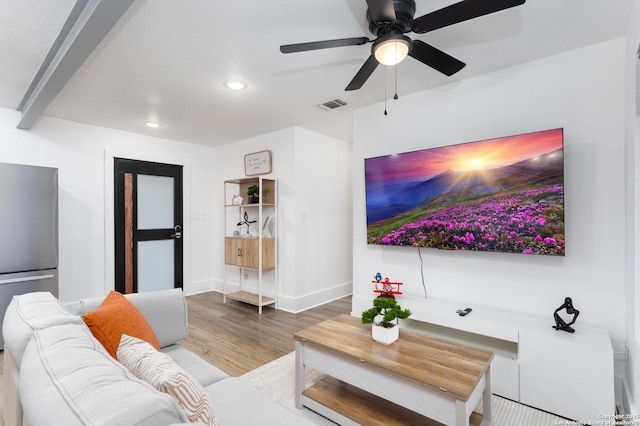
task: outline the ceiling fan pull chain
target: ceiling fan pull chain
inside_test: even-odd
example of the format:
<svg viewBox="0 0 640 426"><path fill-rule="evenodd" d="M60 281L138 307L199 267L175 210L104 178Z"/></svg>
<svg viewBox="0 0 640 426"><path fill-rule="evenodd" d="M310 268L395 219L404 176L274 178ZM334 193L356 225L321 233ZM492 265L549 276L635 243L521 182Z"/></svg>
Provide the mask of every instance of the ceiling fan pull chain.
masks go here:
<svg viewBox="0 0 640 426"><path fill-rule="evenodd" d="M395 83L395 89L394 100L396 100L398 99L397 88L397 65L398 64L394 65L394 69Z"/></svg>
<svg viewBox="0 0 640 426"><path fill-rule="evenodd" d="M384 114L386 117L387 113L386 105L387 103L387 87L386 83L387 79L387 68L385 65L384 70L385 68L384 74L385 72L384 81Z"/></svg>
<svg viewBox="0 0 640 426"><path fill-rule="evenodd" d="M398 63L397 61L394 65L394 93L394 100L396 100L398 99L397 88L397 69ZM397 56L397 48L398 44L396 43L394 43L394 47L396 51L396 58Z"/></svg>

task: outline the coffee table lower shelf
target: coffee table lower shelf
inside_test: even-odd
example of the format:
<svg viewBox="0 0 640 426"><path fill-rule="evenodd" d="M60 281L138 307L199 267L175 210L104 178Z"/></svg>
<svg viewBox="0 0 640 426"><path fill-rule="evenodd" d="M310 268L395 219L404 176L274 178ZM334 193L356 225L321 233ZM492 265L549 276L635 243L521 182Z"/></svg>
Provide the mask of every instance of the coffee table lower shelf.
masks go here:
<svg viewBox="0 0 640 426"><path fill-rule="evenodd" d="M429 426L438 426L442 424L363 390L359 388L326 375L323 379L303 391L303 405L333 420L340 416L339 424L359 424L387 426L417 424ZM474 412L470 415L470 425L477 426L482 423L482 415Z"/></svg>

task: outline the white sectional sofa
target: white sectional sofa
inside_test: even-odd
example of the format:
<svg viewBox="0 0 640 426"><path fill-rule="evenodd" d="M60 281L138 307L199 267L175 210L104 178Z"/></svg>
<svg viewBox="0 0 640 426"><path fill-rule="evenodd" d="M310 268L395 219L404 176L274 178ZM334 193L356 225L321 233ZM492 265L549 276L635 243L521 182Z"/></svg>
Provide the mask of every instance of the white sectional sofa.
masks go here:
<svg viewBox="0 0 640 426"><path fill-rule="evenodd" d="M173 397L156 389L134 376L105 350L82 319L82 315L95 309L101 304L102 299L89 299L65 306L49 293L40 292L15 296L6 312L2 328L5 342L4 353L4 421L6 426L97 425L153 425L188 424L188 420ZM232 377L176 343L187 337L187 308L184 296L180 289L127 295L127 299L141 312L157 336L162 352L166 353L204 388L220 425L305 425L309 422L248 385L237 378Z"/></svg>

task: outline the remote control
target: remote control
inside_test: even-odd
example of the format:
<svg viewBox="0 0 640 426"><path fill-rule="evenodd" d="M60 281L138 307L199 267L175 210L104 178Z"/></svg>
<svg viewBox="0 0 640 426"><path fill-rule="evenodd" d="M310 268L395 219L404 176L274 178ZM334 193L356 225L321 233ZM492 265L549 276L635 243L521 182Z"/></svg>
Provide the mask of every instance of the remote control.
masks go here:
<svg viewBox="0 0 640 426"><path fill-rule="evenodd" d="M471 308L467 308L463 310L458 310L457 313L461 316L465 316L470 312L473 310Z"/></svg>

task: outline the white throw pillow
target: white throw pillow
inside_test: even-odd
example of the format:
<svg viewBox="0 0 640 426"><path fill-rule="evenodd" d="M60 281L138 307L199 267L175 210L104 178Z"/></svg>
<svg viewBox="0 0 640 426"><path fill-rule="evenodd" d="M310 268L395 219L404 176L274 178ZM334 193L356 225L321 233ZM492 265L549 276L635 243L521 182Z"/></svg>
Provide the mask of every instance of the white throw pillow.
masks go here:
<svg viewBox="0 0 640 426"><path fill-rule="evenodd" d="M190 422L197 422L212 426L218 426L212 406L202 386L177 364L168 355L158 351L150 344L140 339L123 334L117 352L117 358L135 376L147 382L160 391L167 393L174 396L185 413Z"/></svg>

